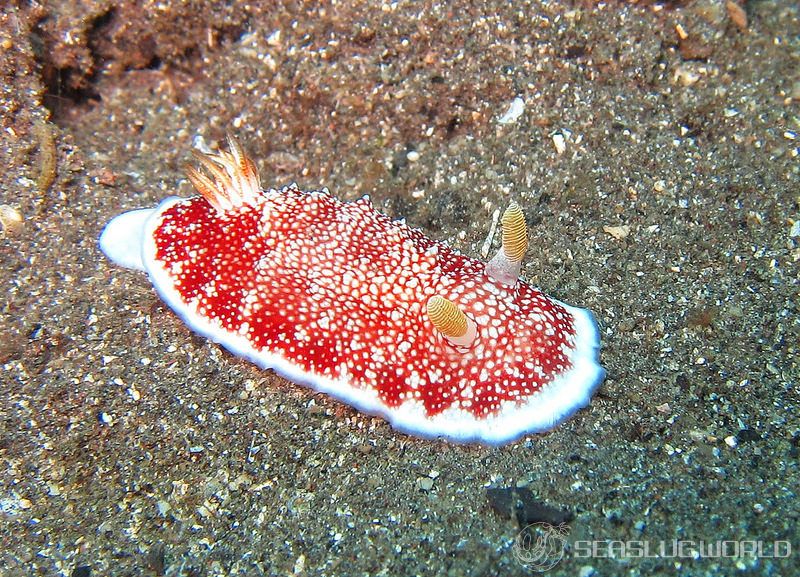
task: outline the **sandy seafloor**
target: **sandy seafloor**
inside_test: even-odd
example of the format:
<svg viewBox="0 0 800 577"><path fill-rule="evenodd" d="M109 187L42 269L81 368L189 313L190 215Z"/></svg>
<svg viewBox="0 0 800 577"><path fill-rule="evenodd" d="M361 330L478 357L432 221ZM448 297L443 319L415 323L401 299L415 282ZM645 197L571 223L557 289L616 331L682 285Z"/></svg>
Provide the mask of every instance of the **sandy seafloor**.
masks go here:
<svg viewBox="0 0 800 577"><path fill-rule="evenodd" d="M22 214L24 228L9 225L0 246L3 294L0 333L0 575L468 575L534 575L512 554L519 523L489 506L487 488L520 487L541 504L566 512L569 532L562 560L545 575L795 575L800 572L798 284L800 253L800 8L793 0L747 2L746 25L721 2L707 0L667 5L528 2L263 3L165 3L60 2L6 5L0 18L1 202ZM197 134L214 146L231 130L259 163L264 184L327 187L345 200L369 193L378 208L478 257L494 212L515 198L526 209L532 241L523 274L550 295L593 311L599 320L607 378L588 408L554 430L496 449L411 438L364 414L241 361L191 332L158 300L145 275L117 268L103 258L96 241L104 223L124 209L154 205L168 194L192 194L181 170ZM607 541L647 542L654 549L674 541L762 541L762 557L637 557L634 549L603 549ZM516 95L526 102L524 113L508 125L497 122ZM787 559L765 557L776 542L792 547ZM577 541L599 542L597 557L581 556Z"/></svg>

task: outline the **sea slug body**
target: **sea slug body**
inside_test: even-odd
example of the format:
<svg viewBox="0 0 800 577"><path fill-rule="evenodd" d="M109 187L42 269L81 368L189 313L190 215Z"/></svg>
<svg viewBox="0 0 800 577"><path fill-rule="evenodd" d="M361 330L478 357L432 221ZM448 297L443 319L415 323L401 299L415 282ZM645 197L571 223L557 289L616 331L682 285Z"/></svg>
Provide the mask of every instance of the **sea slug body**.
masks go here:
<svg viewBox="0 0 800 577"><path fill-rule="evenodd" d="M229 151L195 155L205 171L188 168L188 176L201 196L166 199L156 208L127 212L110 221L100 237L100 247L117 264L147 272L159 295L192 329L263 368L271 368L290 379L329 394L365 412L380 415L401 431L420 436L497 445L510 442L528 433L549 430L586 405L605 374L598 362L599 334L591 313L548 297L518 278L527 243L527 230L521 209L513 202L502 217L503 246L489 263L470 258L375 210L367 196L353 202L340 202L325 189L306 193L293 184L279 189L262 190L255 166L232 138Z"/></svg>

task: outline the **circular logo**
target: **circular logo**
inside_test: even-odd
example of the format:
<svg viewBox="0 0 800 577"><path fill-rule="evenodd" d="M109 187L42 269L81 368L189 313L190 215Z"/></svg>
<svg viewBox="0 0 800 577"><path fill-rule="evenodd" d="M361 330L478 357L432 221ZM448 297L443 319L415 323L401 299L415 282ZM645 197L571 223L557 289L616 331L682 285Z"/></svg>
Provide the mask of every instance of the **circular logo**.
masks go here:
<svg viewBox="0 0 800 577"><path fill-rule="evenodd" d="M565 524L554 526L548 523L541 522L528 525L517 535L512 550L515 557L523 566L533 571L542 572L549 570L559 563L564 554L567 537L571 528Z"/></svg>

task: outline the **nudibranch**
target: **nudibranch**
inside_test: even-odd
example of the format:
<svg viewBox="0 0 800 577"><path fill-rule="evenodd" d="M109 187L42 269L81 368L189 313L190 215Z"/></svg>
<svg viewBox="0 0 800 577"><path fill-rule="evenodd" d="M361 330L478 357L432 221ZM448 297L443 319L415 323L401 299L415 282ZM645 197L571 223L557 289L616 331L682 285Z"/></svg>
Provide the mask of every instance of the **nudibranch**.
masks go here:
<svg viewBox="0 0 800 577"><path fill-rule="evenodd" d="M367 195L353 202L341 202L324 189L305 192L293 184L277 189L262 189L255 165L231 137L228 151L195 155L203 170L188 167L187 174L200 196L166 199L157 207L123 213L107 224L100 238L101 249L114 263L147 272L158 294L193 330L261 367L328 394L367 413L380 415L401 431L420 436L497 445L513 441L526 434L549 430L586 405L605 374L598 361L599 333L591 312L551 299L519 278L522 260L528 246L527 227L520 207L512 203L502 216L502 247L488 264L469 257L375 210Z"/></svg>

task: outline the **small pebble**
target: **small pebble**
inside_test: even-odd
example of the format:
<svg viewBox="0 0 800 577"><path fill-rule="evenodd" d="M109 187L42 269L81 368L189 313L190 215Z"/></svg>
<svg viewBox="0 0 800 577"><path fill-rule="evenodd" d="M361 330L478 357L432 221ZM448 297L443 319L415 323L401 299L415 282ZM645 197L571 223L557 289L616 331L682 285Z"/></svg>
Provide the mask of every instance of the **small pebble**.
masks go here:
<svg viewBox="0 0 800 577"><path fill-rule="evenodd" d="M566 142L564 136L560 133L556 133L552 135L552 140L556 151L559 155L564 153L566 149Z"/></svg>
<svg viewBox="0 0 800 577"><path fill-rule="evenodd" d="M510 124L515 122L523 113L525 109L525 103L523 99L518 97L512 101L507 110L498 120L498 124Z"/></svg>
<svg viewBox="0 0 800 577"><path fill-rule="evenodd" d="M681 65L676 68L672 78L674 82L686 88L690 87L697 83L700 79L700 74L691 67L687 65Z"/></svg>
<svg viewBox="0 0 800 577"><path fill-rule="evenodd" d="M429 477L419 477L416 482L417 488L420 490L427 492L431 490L435 481Z"/></svg>
<svg viewBox="0 0 800 577"><path fill-rule="evenodd" d="M293 570L293 574L299 575L305 572L306 556L302 554L296 559Z"/></svg>
<svg viewBox="0 0 800 577"><path fill-rule="evenodd" d="M603 231L611 236L616 240L620 240L624 239L629 235L631 228L629 225L622 225L618 226L603 226Z"/></svg>
<svg viewBox="0 0 800 577"><path fill-rule="evenodd" d="M739 30L743 32L747 30L748 26L748 21L747 14L744 8L737 3L731 0L726 0L726 7L729 17Z"/></svg>
<svg viewBox="0 0 800 577"><path fill-rule="evenodd" d="M171 505L167 501L161 500L157 502L157 511L162 517L166 515L171 509Z"/></svg>
<svg viewBox="0 0 800 577"><path fill-rule="evenodd" d="M0 231L0 238L17 236L21 233L24 227L24 220L22 214L16 209L9 205L0 205L0 227L3 227Z"/></svg>

